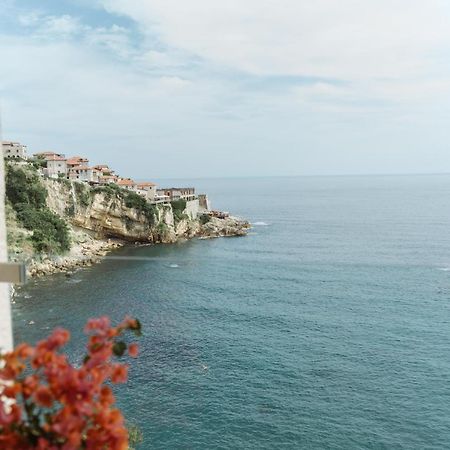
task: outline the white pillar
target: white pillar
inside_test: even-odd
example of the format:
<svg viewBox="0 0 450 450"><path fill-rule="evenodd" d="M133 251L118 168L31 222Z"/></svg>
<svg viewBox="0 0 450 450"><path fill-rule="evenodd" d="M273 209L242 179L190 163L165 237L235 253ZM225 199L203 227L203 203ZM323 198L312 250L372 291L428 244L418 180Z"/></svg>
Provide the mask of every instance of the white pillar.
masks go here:
<svg viewBox="0 0 450 450"><path fill-rule="evenodd" d="M13 344L10 299L10 285L6 283L0 283L0 352L8 351L12 349ZM7 240L6 233L5 210L5 174L4 167L3 150L1 147L1 139L0 142L0 262L7 262Z"/></svg>

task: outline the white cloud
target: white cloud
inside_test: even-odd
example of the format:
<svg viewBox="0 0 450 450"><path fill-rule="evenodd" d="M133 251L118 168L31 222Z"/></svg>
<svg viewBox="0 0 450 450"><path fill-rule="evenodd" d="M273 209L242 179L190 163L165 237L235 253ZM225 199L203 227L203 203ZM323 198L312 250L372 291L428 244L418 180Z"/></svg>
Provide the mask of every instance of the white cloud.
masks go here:
<svg viewBox="0 0 450 450"><path fill-rule="evenodd" d="M434 69L439 60L432 58L438 49L443 50L450 48L449 5L441 0L365 0L317 0L311 1L289 0L229 0L221 2L206 0L192 0L181 2L177 0L101 0L105 7L112 11L128 15L142 25L142 29L155 32L167 45L182 49L213 63L260 75L276 74L287 75L299 75L357 80L366 77L377 78L381 77L398 78L414 75L423 75Z"/></svg>
<svg viewBox="0 0 450 450"><path fill-rule="evenodd" d="M43 26L41 31L47 34L55 34L68 35L76 33L82 31L83 28L79 22L79 20L69 15L64 15L60 16L50 16L45 18Z"/></svg>
<svg viewBox="0 0 450 450"><path fill-rule="evenodd" d="M370 151L397 152L407 142L425 162L429 143L428 135L445 137L448 133L438 130L448 117L450 67L444 58L449 42L447 7L437 0L427 2L396 0L359 1L303 0L229 0L220 3L203 0L151 0L100 0L114 13L125 14L135 20L138 29L111 25L118 16L110 15L108 26L88 25L75 17L31 12L21 16L20 23L27 31L22 34L0 35L0 55L4 67L0 74L0 93L3 103L4 128L10 138L23 140L35 151L49 146L67 152L86 153L109 162L124 173L137 177L199 175L285 173L290 170L298 172L320 172L322 160L334 171L352 172L344 163L350 160L364 172L365 162L360 159L361 142ZM124 152L140 158L123 158ZM303 80L303 76L313 76L313 81Z"/></svg>
<svg viewBox="0 0 450 450"><path fill-rule="evenodd" d="M33 31L41 36L51 37L60 36L68 36L85 31L87 28L81 24L78 18L68 15L62 15L58 16L52 15L46 15L38 11L33 11L26 14L20 14L18 17L18 23L25 27L31 28Z"/></svg>

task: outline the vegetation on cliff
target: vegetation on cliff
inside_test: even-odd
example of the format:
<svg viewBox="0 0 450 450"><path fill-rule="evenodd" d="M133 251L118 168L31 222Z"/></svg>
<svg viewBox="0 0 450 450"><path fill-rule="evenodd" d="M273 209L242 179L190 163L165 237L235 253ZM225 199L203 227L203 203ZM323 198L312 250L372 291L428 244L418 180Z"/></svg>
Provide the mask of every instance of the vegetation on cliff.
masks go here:
<svg viewBox="0 0 450 450"><path fill-rule="evenodd" d="M92 187L85 183L59 178L50 178L41 176L32 162L6 162L6 192L7 200L6 209L8 224L8 245L12 259L44 261L44 268L35 269L41 272L52 269L53 260L63 267L66 260L77 259L82 260L103 253L105 247L98 247L88 242L95 241L109 245L108 239L119 239L123 241L153 243L168 243L197 236L206 237L214 237L246 234L246 224L233 218L225 220L213 219L207 214L198 215L194 205L188 205L184 199L174 201L169 204L152 204L144 197L113 184ZM63 259L58 257L64 253ZM39 255L44 258L34 258Z"/></svg>
<svg viewBox="0 0 450 450"><path fill-rule="evenodd" d="M66 222L48 208L46 204L47 192L35 170L28 166L21 166L6 164L6 195L7 201L11 206L15 212L17 221L26 229L32 232L28 238L31 242L35 250L40 253L63 253L69 250L71 245L69 231L68 227Z"/></svg>
<svg viewBox="0 0 450 450"><path fill-rule="evenodd" d="M99 186L91 189L91 195L93 196L100 193L105 195L105 199L109 201L113 198L123 201L127 208L131 208L136 210L144 216L150 226L155 224L157 211L157 207L151 204L143 197L136 193L119 187L119 186L112 184L107 184L109 185Z"/></svg>
<svg viewBox="0 0 450 450"><path fill-rule="evenodd" d="M174 222L177 223L184 219L188 219L189 218L184 212L186 208L186 200L182 199L180 199L171 202L172 210L173 210Z"/></svg>

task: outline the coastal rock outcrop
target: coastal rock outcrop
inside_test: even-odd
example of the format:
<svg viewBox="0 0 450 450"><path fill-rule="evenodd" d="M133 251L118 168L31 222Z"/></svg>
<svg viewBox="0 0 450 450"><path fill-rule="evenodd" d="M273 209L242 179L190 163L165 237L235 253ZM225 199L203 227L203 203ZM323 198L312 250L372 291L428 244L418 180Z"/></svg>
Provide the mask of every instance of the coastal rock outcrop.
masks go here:
<svg viewBox="0 0 450 450"><path fill-rule="evenodd" d="M20 229L12 210L10 224L11 231L21 236L20 240L22 245L12 247L13 251L12 259L21 260L26 259L29 275L35 277L61 272L69 272L78 268L91 265L97 262L110 251L127 243L170 243L193 238L208 238L226 236L244 236L250 226L248 222L234 217L223 218L213 217L201 207L198 200L194 200L161 204L151 204L136 194L111 186L92 187L83 183L59 179L41 178L41 182L47 192L46 203L49 209L68 224L71 244L71 250L62 255L44 255L35 256L30 246L22 244L29 241L30 231Z"/></svg>
<svg viewBox="0 0 450 450"><path fill-rule="evenodd" d="M213 217L210 218L209 221L201 226L198 234L203 238L214 237L239 236L243 236L246 235L250 226L248 222L235 217L230 216L222 219Z"/></svg>
<svg viewBox="0 0 450 450"><path fill-rule="evenodd" d="M249 228L248 222L234 217L219 218L207 216L207 211L201 209L197 200L186 201L182 211L176 211L171 204L149 204L135 205L128 201L121 192L106 188L92 189L85 185L73 182L64 182L60 180L44 179L48 193L47 202L49 208L74 226L89 231L94 238L101 239L112 238L130 242L159 243L172 243L182 239L190 239L195 237L244 236Z"/></svg>

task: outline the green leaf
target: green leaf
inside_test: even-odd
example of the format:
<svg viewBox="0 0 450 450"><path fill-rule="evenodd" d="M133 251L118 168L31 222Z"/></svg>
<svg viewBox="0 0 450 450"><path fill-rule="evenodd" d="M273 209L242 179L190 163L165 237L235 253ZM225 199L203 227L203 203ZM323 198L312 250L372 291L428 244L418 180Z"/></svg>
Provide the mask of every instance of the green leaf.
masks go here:
<svg viewBox="0 0 450 450"><path fill-rule="evenodd" d="M113 344L113 352L116 356L121 357L125 352L127 348L127 346L124 341L119 341Z"/></svg>

